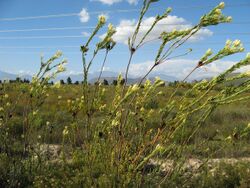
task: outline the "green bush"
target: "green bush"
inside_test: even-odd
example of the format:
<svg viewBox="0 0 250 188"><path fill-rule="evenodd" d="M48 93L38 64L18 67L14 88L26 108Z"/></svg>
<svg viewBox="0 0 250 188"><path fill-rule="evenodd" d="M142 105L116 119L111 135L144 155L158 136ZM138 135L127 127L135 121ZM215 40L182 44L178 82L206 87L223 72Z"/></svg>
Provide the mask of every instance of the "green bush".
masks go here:
<svg viewBox="0 0 250 188"><path fill-rule="evenodd" d="M203 28L231 21L231 17L224 16L221 12L225 3L221 3L208 13L202 16L198 23L192 27L184 30L174 30L170 32L163 32L159 37L161 42L155 57L154 63L137 84L127 85L129 69L135 55L147 41L148 36L158 22L168 17L171 11L170 7L162 15L157 15L151 27L140 38L141 24L152 4L159 0L144 0L136 28L132 35L128 40L129 58L124 78L119 74L116 86L106 86L100 82L107 57L116 44L113 38L116 31L113 25L109 25L106 35L97 43L92 54L89 48L100 29L104 27L106 20L104 16L100 16L97 25L88 39L81 47L83 71L83 83L79 85L64 85L63 80L53 85L49 84L52 79L65 70L66 59L59 60L63 54L59 51L47 61L42 56L40 70L33 78L30 84L13 84L1 83L0 98L0 118L1 186L6 187L140 187L148 186L153 187L164 185L170 187L199 186L211 186L214 180L216 186L234 186L245 185L249 182L240 176L242 168L230 172L228 167L223 167L228 175L215 181L213 177L209 175L209 170L203 169L198 169L197 176L190 178L190 171L183 167L186 160L192 155L203 157L205 161L211 157L221 154L221 148L225 148L247 138L250 130L249 125L243 124L241 128L232 130L231 134L221 134L217 135L218 131L211 131L206 124L206 119L214 124L223 123L227 119L212 113L221 106L249 100L249 92L250 88L249 73L244 73L229 77L235 71L250 64L250 54L221 74L208 81L203 81L191 84L185 82L193 72L200 68L223 58L244 51L243 46L239 40L232 41L228 40L223 48L216 53L208 49L194 68L181 82L176 82L165 94L163 85L166 83L157 77L153 83L146 79L155 68L172 58L172 53ZM101 51L105 51L100 74L97 81L93 86L88 83L89 71L93 64L96 57ZM248 120L247 112L239 111L229 111L229 121ZM245 80L236 86L232 85L223 86L229 82L241 80ZM167 161L165 170L163 165L157 164L162 161ZM191 49L181 55L191 53ZM157 96L163 100L157 102ZM89 52L93 56L88 59ZM200 130L210 130L206 133ZM21 96L21 101L17 100Z"/></svg>

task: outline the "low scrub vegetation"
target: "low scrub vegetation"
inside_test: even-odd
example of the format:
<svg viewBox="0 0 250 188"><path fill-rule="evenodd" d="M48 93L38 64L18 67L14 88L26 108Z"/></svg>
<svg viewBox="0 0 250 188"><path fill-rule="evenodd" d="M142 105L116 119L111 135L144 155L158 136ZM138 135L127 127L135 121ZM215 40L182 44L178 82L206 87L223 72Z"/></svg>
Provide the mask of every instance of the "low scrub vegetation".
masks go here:
<svg viewBox="0 0 250 188"><path fill-rule="evenodd" d="M170 7L161 15L157 15L153 24L143 36L139 37L142 21L151 5L159 0L144 0L135 31L128 40L129 58L124 78L120 74L114 87L100 82L102 76L101 72L95 85L89 85L88 80L88 73L96 57L100 51L106 51L101 66L102 71L109 53L117 45L112 38L116 31L110 23L106 35L97 44L89 60L87 55L90 51L89 46L98 32L106 23L105 17L100 16L96 27L86 43L81 46L83 71L83 83L76 85L62 85L56 82L53 86L49 83L59 74L65 71L66 60L61 59L62 53L58 52L48 60L41 59L41 67L30 83L0 83L0 187L115 187L155 187L159 186L174 187L248 187L250 177L249 161L242 159L250 156L249 143L250 134L249 98L250 84L249 73L242 73L231 75L237 70L250 64L250 54L224 72L210 80L206 80L191 84L184 83L193 72L202 67L228 56L244 51L243 46L239 40L232 41L228 40L223 48L214 54L209 48L194 68L182 82L168 86L158 77L153 83L145 78L157 67L171 59L174 52L201 29L213 25L230 22L232 18L223 15L221 11L225 7L223 2L201 17L200 22L188 29L162 33L158 38L161 42L152 67L138 83L133 85L127 85L129 69L135 54L144 44L148 42L147 37L157 23L168 16L171 11ZM240 158L236 162L224 161L217 163L211 162L215 158L236 158ZM198 167L189 159L199 160ZM191 53L190 49L179 56ZM227 84L241 80L238 84Z"/></svg>

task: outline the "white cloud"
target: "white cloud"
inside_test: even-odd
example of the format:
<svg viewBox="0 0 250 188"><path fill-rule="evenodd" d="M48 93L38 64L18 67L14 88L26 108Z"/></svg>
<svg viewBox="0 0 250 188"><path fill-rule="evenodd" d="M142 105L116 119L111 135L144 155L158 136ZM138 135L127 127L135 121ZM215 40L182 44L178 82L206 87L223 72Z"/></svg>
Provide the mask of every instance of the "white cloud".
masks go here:
<svg viewBox="0 0 250 188"><path fill-rule="evenodd" d="M115 3L121 2L123 0L95 0L100 2L102 2L100 3L111 5Z"/></svg>
<svg viewBox="0 0 250 188"><path fill-rule="evenodd" d="M169 32L173 30L173 29L180 30L186 29L191 27L193 26L189 23L183 18L175 16L168 16L168 17L164 19L159 22L148 36L146 40L149 40L154 39L160 36L160 34L164 31ZM127 44L128 37L132 34L135 29L137 22L134 20L122 20L117 27L117 32L114 36L114 41L115 39L118 43L119 42ZM141 25L141 30L138 35L138 40L140 40L153 23L155 19L155 17L151 17L144 19ZM198 33L189 39L189 41L194 41L201 40L213 34L213 32L207 29L201 29Z"/></svg>
<svg viewBox="0 0 250 188"><path fill-rule="evenodd" d="M198 60L184 59L180 59L176 60L170 60L167 62L162 64L155 68L155 69L152 73L164 74L170 76L177 77L175 78L181 79L185 78L197 64ZM220 60L218 61L198 69L190 76L189 80L207 78L218 75L236 63L236 62L232 61L228 61ZM153 61L149 61L142 63L132 64L130 68L129 74L134 77L144 76L147 72L152 67L153 63ZM245 72L248 70L250 70L250 66L241 69L240 73L241 72Z"/></svg>
<svg viewBox="0 0 250 188"><path fill-rule="evenodd" d="M75 75L82 74L82 72L80 71L75 71L72 70L64 72L65 75Z"/></svg>
<svg viewBox="0 0 250 188"><path fill-rule="evenodd" d="M104 4L111 5L115 3L118 3L124 1L122 0L90 0L93 1L98 1ZM129 4L134 5L136 5L137 4L139 0L126 0Z"/></svg>
<svg viewBox="0 0 250 188"><path fill-rule="evenodd" d="M136 5L137 4L139 0L128 0L126 1L130 4L132 4Z"/></svg>
<svg viewBox="0 0 250 188"><path fill-rule="evenodd" d="M111 68L109 67L103 67L103 71L111 71Z"/></svg>
<svg viewBox="0 0 250 188"><path fill-rule="evenodd" d="M29 70L19 70L16 74L19 76L27 75L31 75L34 73Z"/></svg>
<svg viewBox="0 0 250 188"><path fill-rule="evenodd" d="M90 33L86 32L82 32L82 35L85 37L89 37L90 35Z"/></svg>
<svg viewBox="0 0 250 188"><path fill-rule="evenodd" d="M87 10L88 9L83 8L81 12L79 13L80 19L81 22L84 23L88 22L90 18L89 14Z"/></svg>

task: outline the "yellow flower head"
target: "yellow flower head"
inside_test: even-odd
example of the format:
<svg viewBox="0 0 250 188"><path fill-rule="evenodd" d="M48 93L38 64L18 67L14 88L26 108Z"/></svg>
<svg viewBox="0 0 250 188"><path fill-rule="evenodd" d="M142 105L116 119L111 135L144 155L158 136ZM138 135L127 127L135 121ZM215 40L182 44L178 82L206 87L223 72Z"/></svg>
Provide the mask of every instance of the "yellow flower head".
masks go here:
<svg viewBox="0 0 250 188"><path fill-rule="evenodd" d="M213 53L211 49L208 49L206 52L206 56L209 56L213 54L211 53Z"/></svg>
<svg viewBox="0 0 250 188"><path fill-rule="evenodd" d="M62 56L62 52L61 51L57 51L55 55L55 58L60 58Z"/></svg>
<svg viewBox="0 0 250 188"><path fill-rule="evenodd" d="M241 45L241 41L239 40L235 40L233 43L234 46L237 47Z"/></svg>
<svg viewBox="0 0 250 188"><path fill-rule="evenodd" d="M223 2L221 2L218 7L218 8L223 9L225 7L225 3Z"/></svg>
<svg viewBox="0 0 250 188"><path fill-rule="evenodd" d="M247 58L249 61L250 59L250 53L247 53L246 59Z"/></svg>
<svg viewBox="0 0 250 188"><path fill-rule="evenodd" d="M99 22L102 26L103 25L106 23L106 16L104 15L100 15L99 18Z"/></svg>

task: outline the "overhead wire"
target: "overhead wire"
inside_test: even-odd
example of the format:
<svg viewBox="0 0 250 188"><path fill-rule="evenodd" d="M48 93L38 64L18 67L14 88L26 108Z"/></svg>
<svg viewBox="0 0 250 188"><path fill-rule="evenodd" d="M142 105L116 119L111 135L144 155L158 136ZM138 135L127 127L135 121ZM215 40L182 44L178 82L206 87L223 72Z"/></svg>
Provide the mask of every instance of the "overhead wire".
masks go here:
<svg viewBox="0 0 250 188"><path fill-rule="evenodd" d="M36 16L18 17L0 18L0 21L13 21L24 20L41 19L56 18L67 17L78 16L81 14L78 12L73 12L75 13L70 13L52 14ZM95 14L110 13L122 13L133 12L137 12L141 10L139 9L119 9L115 10L109 10L91 11L87 13L91 14ZM215 7L211 5L209 6L186 6L174 7L174 9L197 9ZM232 8L239 7L249 7L250 5L250 3L243 3L239 4L229 4L225 7L227 8L234 7ZM153 8L150 10L157 10L160 8Z"/></svg>

